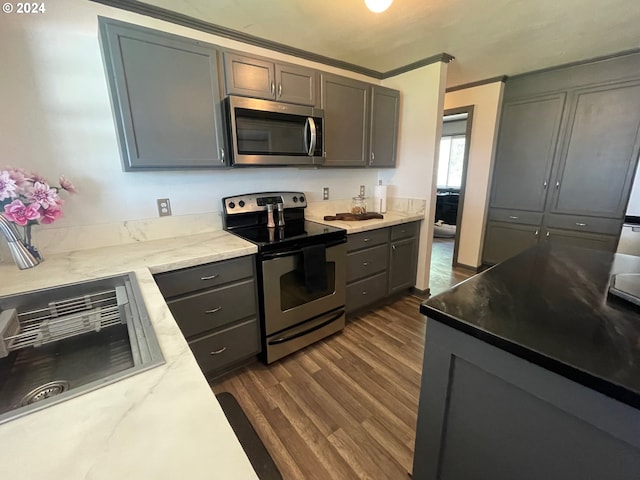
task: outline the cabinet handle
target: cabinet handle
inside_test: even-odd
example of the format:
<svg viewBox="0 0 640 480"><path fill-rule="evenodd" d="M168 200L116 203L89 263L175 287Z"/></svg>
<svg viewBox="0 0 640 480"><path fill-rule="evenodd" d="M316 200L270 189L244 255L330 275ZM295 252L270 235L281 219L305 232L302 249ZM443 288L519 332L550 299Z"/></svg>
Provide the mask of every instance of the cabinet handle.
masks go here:
<svg viewBox="0 0 640 480"><path fill-rule="evenodd" d="M396 245L394 244L391 245L393 251L397 250L396 249Z"/></svg>
<svg viewBox="0 0 640 480"><path fill-rule="evenodd" d="M372 165L375 160L375 156L374 152L371 152L371 154L370 163L368 164Z"/></svg>
<svg viewBox="0 0 640 480"><path fill-rule="evenodd" d="M273 81L272 80L270 88L272 96L273 95L275 94L275 85Z"/></svg>
<svg viewBox="0 0 640 480"><path fill-rule="evenodd" d="M222 308L222 306L220 306L213 309L207 310L205 312L206 314L210 314L215 313L221 310Z"/></svg>
<svg viewBox="0 0 640 480"><path fill-rule="evenodd" d="M366 291L362 291L361 293L362 295L366 295L369 293Z"/></svg>
<svg viewBox="0 0 640 480"><path fill-rule="evenodd" d="M226 352L227 346L221 348L221 349L210 352L210 355L217 355L223 353L225 350Z"/></svg>
<svg viewBox="0 0 640 480"><path fill-rule="evenodd" d="M546 232L546 237L549 238L550 236L550 232Z"/></svg>
<svg viewBox="0 0 640 480"><path fill-rule="evenodd" d="M557 184L555 185L556 189L559 189L560 183L559 181L555 183Z"/></svg>
<svg viewBox="0 0 640 480"><path fill-rule="evenodd" d="M281 82L278 86L278 96L281 97L282 95L282 86Z"/></svg>
<svg viewBox="0 0 640 480"><path fill-rule="evenodd" d="M539 235L539 229L536 229L536 230L534 234L535 237L537 238Z"/></svg>
<svg viewBox="0 0 640 480"><path fill-rule="evenodd" d="M575 225L580 227L584 227L588 225L586 223L576 222Z"/></svg>
<svg viewBox="0 0 640 480"><path fill-rule="evenodd" d="M548 184L547 180L546 179L543 183L543 188L546 189L548 185Z"/></svg>
<svg viewBox="0 0 640 480"><path fill-rule="evenodd" d="M225 152L224 147L222 147L220 148L221 154L221 163L225 163Z"/></svg>
<svg viewBox="0 0 640 480"><path fill-rule="evenodd" d="M201 277L201 279L202 281L211 280L216 278L220 275L219 274L215 274L213 275Z"/></svg>
<svg viewBox="0 0 640 480"><path fill-rule="evenodd" d="M365 238L364 237L363 242L368 242L371 240L369 238Z"/></svg>
<svg viewBox="0 0 640 480"><path fill-rule="evenodd" d="M515 219L513 220L520 218L517 216L509 215L508 218L511 219Z"/></svg>
<svg viewBox="0 0 640 480"><path fill-rule="evenodd" d="M362 266L363 265L364 266L368 266L369 264L369 262L363 262Z"/></svg>

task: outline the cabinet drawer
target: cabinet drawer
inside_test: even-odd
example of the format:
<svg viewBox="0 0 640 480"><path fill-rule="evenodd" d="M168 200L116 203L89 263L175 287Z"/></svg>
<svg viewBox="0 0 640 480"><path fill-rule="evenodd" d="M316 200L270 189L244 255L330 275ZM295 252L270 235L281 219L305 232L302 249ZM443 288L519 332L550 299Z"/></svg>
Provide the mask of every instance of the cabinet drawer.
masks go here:
<svg viewBox="0 0 640 480"><path fill-rule="evenodd" d="M205 373L220 370L236 362L247 358L260 352L260 346L257 320L252 320L189 343L191 349L201 369Z"/></svg>
<svg viewBox="0 0 640 480"><path fill-rule="evenodd" d="M501 209L496 209L494 208L489 210L489 220L496 221L520 224L533 225L541 225L543 214L540 212L532 212L519 210Z"/></svg>
<svg viewBox="0 0 640 480"><path fill-rule="evenodd" d="M406 238L414 237L418 235L419 222L412 222L396 225L391 227L391 241Z"/></svg>
<svg viewBox="0 0 640 480"><path fill-rule="evenodd" d="M383 272L374 276L370 277L347 286L346 310L349 312L353 311L386 297L387 293L387 273Z"/></svg>
<svg viewBox="0 0 640 480"><path fill-rule="evenodd" d="M553 214L549 214L547 220L547 227L556 228L607 234L612 235L617 235L621 232L622 224L622 220L607 218L603 218L580 216Z"/></svg>
<svg viewBox="0 0 640 480"><path fill-rule="evenodd" d="M384 244L372 248L368 248L357 252L348 254L347 259L347 283L387 270L388 264L388 246Z"/></svg>
<svg viewBox="0 0 640 480"><path fill-rule="evenodd" d="M389 242L389 228L382 228L354 234L348 236L347 251L349 252L364 248L382 244Z"/></svg>
<svg viewBox="0 0 640 480"><path fill-rule="evenodd" d="M214 329L244 318L255 316L256 312L255 297L255 287L253 279L240 283L179 298L167 303L181 330L186 338Z"/></svg>
<svg viewBox="0 0 640 480"><path fill-rule="evenodd" d="M157 284L165 298L169 298L186 293L210 288L244 278L253 277L253 256L246 256L230 260L212 263L165 273L159 274L154 277Z"/></svg>

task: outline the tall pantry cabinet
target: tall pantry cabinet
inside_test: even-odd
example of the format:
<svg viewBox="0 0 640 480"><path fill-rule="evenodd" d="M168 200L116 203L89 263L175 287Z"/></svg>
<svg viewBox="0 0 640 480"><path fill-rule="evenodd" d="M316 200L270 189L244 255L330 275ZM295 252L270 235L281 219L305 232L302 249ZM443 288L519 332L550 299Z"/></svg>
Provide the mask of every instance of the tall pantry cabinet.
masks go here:
<svg viewBox="0 0 640 480"><path fill-rule="evenodd" d="M482 263L495 264L540 242L615 251L625 213L640 149L640 53L585 64L515 77L506 83L491 192Z"/></svg>

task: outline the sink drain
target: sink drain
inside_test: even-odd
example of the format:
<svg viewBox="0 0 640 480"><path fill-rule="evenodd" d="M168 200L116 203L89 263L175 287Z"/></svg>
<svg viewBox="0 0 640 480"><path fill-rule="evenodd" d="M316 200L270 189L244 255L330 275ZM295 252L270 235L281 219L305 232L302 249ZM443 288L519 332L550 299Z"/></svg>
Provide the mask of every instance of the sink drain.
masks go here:
<svg viewBox="0 0 640 480"><path fill-rule="evenodd" d="M37 387L24 396L20 403L20 406L25 406L60 394L69 389L69 382L65 381L53 381Z"/></svg>

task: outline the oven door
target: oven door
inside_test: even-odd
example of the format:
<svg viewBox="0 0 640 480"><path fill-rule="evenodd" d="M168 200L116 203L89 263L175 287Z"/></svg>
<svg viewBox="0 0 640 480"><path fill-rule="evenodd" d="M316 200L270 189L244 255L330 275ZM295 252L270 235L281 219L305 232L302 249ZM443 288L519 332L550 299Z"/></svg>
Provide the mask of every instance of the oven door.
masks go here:
<svg viewBox="0 0 640 480"><path fill-rule="evenodd" d="M299 250L283 253L274 254L270 257L264 256L262 263L262 277L264 301L265 325L265 335L268 336L335 309L344 307L345 303L346 261L346 242L326 248L325 254L325 265L327 276L327 288L322 291L310 293L304 284L303 265L303 253Z"/></svg>

